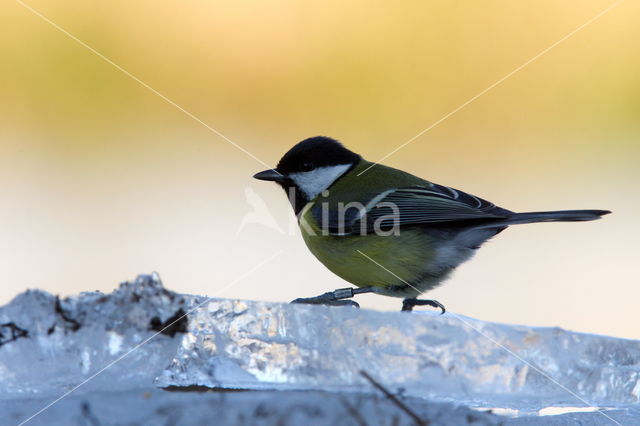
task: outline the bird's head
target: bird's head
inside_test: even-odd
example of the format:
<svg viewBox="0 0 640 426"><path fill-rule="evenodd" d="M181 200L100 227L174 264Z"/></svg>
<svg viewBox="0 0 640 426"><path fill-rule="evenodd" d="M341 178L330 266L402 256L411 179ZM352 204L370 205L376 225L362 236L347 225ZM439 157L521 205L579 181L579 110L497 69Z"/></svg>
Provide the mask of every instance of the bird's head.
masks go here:
<svg viewBox="0 0 640 426"><path fill-rule="evenodd" d="M295 190L295 200L294 209L298 212L308 202L330 187L334 182L348 171L361 160L361 156L349 150L336 140L321 135L303 140L290 149L281 159L276 168L263 171L254 175L255 179L278 182L291 196L291 190Z"/></svg>

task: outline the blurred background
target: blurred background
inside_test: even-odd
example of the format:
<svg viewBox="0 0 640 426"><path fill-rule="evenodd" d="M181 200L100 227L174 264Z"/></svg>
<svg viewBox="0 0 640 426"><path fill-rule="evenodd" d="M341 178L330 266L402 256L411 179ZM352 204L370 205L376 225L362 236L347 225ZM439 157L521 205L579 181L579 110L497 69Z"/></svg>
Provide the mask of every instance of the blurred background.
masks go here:
<svg viewBox="0 0 640 426"><path fill-rule="evenodd" d="M62 295L91 290L109 291L140 273L158 271L170 290L214 296L283 302L347 286L314 259L291 224L292 211L280 187L250 178L266 167L19 4L9 1L0 4L0 193L0 304L31 287ZM28 5L269 165L273 165L295 142L312 135L332 135L369 160L379 159L612 4L613 0L571 2L539 1L372 2L224 1L124 1L98 2L30 0ZM552 326L640 339L637 314L640 291L640 229L638 225L640 162L640 25L640 3L629 1L612 10L389 158L384 163L488 199L515 211L592 208L611 209L615 213L598 222L530 225L511 228L484 246L472 262L464 264L445 285L427 294L455 312L492 321ZM401 300L367 295L357 298L364 308L399 310ZM270 261L238 282L237 278L272 256Z"/></svg>

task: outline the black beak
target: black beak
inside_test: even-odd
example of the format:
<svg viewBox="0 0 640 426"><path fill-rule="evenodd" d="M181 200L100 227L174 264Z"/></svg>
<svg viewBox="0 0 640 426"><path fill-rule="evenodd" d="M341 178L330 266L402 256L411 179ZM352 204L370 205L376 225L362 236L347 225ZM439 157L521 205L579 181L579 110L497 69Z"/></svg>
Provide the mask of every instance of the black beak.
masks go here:
<svg viewBox="0 0 640 426"><path fill-rule="evenodd" d="M283 175L278 172L274 169L269 169L258 173L253 176L254 178L259 180L270 181L281 182L285 180L286 176Z"/></svg>

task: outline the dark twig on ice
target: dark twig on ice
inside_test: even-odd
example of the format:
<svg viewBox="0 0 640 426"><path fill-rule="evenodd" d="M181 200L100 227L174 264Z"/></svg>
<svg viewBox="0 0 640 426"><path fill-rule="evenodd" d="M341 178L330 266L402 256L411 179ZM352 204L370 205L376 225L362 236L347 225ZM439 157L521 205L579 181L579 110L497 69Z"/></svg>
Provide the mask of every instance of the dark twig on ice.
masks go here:
<svg viewBox="0 0 640 426"><path fill-rule="evenodd" d="M392 393L381 384L372 377L366 372L364 370L360 370L360 374L372 384L376 388L382 392L388 398L399 408L408 415L415 421L417 425L422 426L427 426L431 423L423 419L419 416L405 404Z"/></svg>
<svg viewBox="0 0 640 426"><path fill-rule="evenodd" d="M341 398L341 402L345 408L346 410L357 423L361 426L367 426L367 422L365 420L360 414L356 408L350 404L346 398Z"/></svg>

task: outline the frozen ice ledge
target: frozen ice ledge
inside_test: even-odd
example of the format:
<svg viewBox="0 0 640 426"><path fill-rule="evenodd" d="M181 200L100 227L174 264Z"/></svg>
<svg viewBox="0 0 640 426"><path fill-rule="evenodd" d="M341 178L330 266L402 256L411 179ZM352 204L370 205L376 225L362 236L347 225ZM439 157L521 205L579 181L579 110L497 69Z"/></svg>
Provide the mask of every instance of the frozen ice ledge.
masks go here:
<svg viewBox="0 0 640 426"><path fill-rule="evenodd" d="M454 417L481 424L572 424L575 420L588 424L640 424L640 341L566 331L559 328L543 328L490 323L455 314L384 312L342 307L330 307L216 299L174 293L164 288L157 274L139 276L134 282L124 283L110 295L92 291L62 300L41 290L23 292L0 310L0 424L19 424L61 396L71 394L29 421L37 425L54 414L67 415L76 407L80 424L99 420L86 404L113 420L133 420L112 414L137 403L151 411L148 416L172 414L159 408L176 405L191 414L178 424L190 424L204 408L193 399L208 399L211 410L219 394L226 398L219 416L248 415L246 410L266 407L291 413L296 419L281 424L332 422L317 413L335 416L341 410L356 423L378 422L384 412L404 425L416 422L393 401L386 398L361 372L365 372L404 403L436 423L448 424ZM275 424L285 417L270 417L268 409L255 424ZM295 413L303 401L314 409ZM160 422L160 418L142 417L145 421ZM154 403L133 396L148 395ZM250 394L225 390L254 390Z"/></svg>

